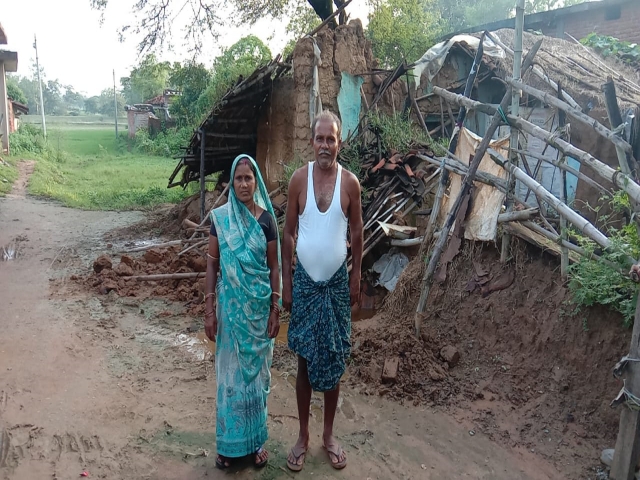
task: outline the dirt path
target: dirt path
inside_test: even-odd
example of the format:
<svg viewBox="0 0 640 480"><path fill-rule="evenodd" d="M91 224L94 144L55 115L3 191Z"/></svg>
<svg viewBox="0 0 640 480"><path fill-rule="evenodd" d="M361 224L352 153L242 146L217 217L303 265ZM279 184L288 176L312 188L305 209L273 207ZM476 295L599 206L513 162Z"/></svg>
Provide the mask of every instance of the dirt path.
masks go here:
<svg viewBox="0 0 640 480"><path fill-rule="evenodd" d="M35 161L31 160L27 161L23 161L18 164L18 168L19 176L17 180L14 184L12 190L8 196L10 198L25 198L29 178L33 172L35 167Z"/></svg>
<svg viewBox="0 0 640 480"><path fill-rule="evenodd" d="M59 480L77 478L85 470L94 478L119 479L194 479L227 478L214 468L215 436L215 380L210 346L200 339L201 319L184 317L184 306L159 299L143 300L74 293L67 278L90 268L91 260L106 249L103 233L141 220L141 213L81 212L15 194L0 201L0 246L21 237L20 256L0 264L0 479ZM304 472L297 478L390 479L533 479L564 478L548 462L527 451L502 448L480 434L469 435L469 425L458 423L446 415L421 408L405 407L345 389L337 420L337 432L348 453L350 464L344 472L333 472L320 448L321 397L313 397L312 447ZM285 468L285 453L296 437L295 378L292 372L274 372L269 416L271 464L258 473L250 467L240 468L233 478L246 479L294 478Z"/></svg>

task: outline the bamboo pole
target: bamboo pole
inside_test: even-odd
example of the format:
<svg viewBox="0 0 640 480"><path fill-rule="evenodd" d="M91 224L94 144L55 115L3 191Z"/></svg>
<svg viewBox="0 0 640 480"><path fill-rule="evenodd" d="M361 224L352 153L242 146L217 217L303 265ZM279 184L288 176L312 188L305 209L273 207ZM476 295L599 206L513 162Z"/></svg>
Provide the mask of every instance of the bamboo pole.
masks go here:
<svg viewBox="0 0 640 480"><path fill-rule="evenodd" d="M416 155L417 158L435 165L442 166L444 162L444 168L459 175L464 177L468 171L468 166L457 159L449 158L434 158L421 155ZM504 193L507 191L507 185L505 180L501 178L483 171L477 171L475 181L494 187Z"/></svg>
<svg viewBox="0 0 640 480"><path fill-rule="evenodd" d="M414 321L416 337L420 338L420 333L422 317L430 289L432 279L439 262L441 254L448 239L449 233L463 203L469 193L479 165L489 146L495 132L502 121L500 114L496 113L493 117L491 122L470 163L468 172L464 179L458 196L453 203L432 253L426 270L422 280L421 293ZM540 39L527 54L522 65L522 70L526 71L532 64L536 54L542 43ZM503 111L508 105L511 99L511 87L509 86L500 104L499 111Z"/></svg>
<svg viewBox="0 0 640 480"><path fill-rule="evenodd" d="M205 204L206 194L205 171L205 148L206 136L204 130L200 128L200 138L201 142L200 149L201 149L200 154L200 169L199 173L200 177L200 208L201 220L205 220Z"/></svg>
<svg viewBox="0 0 640 480"><path fill-rule="evenodd" d="M632 408L625 404L622 408L617 439L615 447L613 462L611 466L610 476L611 480L633 480L635 476L635 470L640 452L640 410ZM629 361L626 366L624 387L635 396L640 396L640 361ZM640 358L640 295L637 301L629 353L629 358L634 360Z"/></svg>
<svg viewBox="0 0 640 480"><path fill-rule="evenodd" d="M515 32L514 50L513 81L519 81L521 77L522 46L523 40L525 0L517 0L516 9ZM511 129L510 136L509 161L514 165L518 165L518 154L514 151L518 149L519 137L519 131L515 129ZM506 202L507 212L511 212L513 208L513 202L512 198L515 197L515 181L510 173L507 182L508 188L506 198ZM510 236L506 230L502 237L500 262L505 263L508 259L510 247ZM511 114L516 117L519 117L520 89L512 89L512 95Z"/></svg>
<svg viewBox="0 0 640 480"><path fill-rule="evenodd" d="M508 162L495 151L489 150L489 153L494 162L506 169L511 171L515 178L520 181L537 194L558 212L562 216L563 216L581 231L586 236L593 240L599 245L606 249L612 246L610 240L586 219L572 209L552 194L536 181L527 175L524 171Z"/></svg>
<svg viewBox="0 0 640 480"><path fill-rule="evenodd" d="M536 153L523 150L518 150L519 154L532 157L553 165L564 171L572 174L581 180L605 194L611 195L611 192L597 182L578 170L575 169L565 163L563 163L553 158Z"/></svg>
<svg viewBox="0 0 640 480"><path fill-rule="evenodd" d="M581 150L567 142L527 121L521 118L517 118L507 115L506 118L511 125L516 127L528 134L543 140L564 154L573 158L581 163L589 166L602 178L608 180L620 189L628 193L631 198L636 201L640 201L640 186L632 179L627 175L608 166L588 153ZM464 104L467 108L476 110L484 113L491 114L497 111L495 107L468 99L456 94L447 91L438 87L434 87L434 93L442 96L447 100L459 105Z"/></svg>
<svg viewBox="0 0 640 480"><path fill-rule="evenodd" d="M565 281L568 277L569 261L569 253L568 249L563 242L568 240L567 223L565 216L560 216L560 234L562 242L561 243L561 276ZM560 169L562 185L561 186L561 196L560 200L567 205L567 174L566 170ZM566 123L566 116L562 110L559 110L559 128L564 128ZM566 160L566 156L562 155L559 162L560 164L564 164ZM558 88L558 99L561 98L562 90L560 86ZM566 138L570 141L570 137Z"/></svg>
<svg viewBox="0 0 640 480"><path fill-rule="evenodd" d="M617 147L626 152L632 152L632 146L623 139L616 135L609 129L593 118L572 107L565 102L547 93L534 88L520 81L507 80L512 86L525 92L548 105L552 106L563 111L579 122L594 129L598 134L610 141ZM613 129L617 126L612 125Z"/></svg>

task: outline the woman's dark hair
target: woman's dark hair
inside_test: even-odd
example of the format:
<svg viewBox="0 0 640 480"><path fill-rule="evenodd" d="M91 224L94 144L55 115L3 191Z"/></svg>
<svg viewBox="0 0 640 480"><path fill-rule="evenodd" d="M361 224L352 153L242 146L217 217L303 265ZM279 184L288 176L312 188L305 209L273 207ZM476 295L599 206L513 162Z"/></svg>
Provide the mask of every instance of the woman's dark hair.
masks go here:
<svg viewBox="0 0 640 480"><path fill-rule="evenodd" d="M254 176L257 180L258 175L254 165L247 157L242 157L238 162L236 166L237 171L237 167L241 165L245 165L249 167L254 175Z"/></svg>

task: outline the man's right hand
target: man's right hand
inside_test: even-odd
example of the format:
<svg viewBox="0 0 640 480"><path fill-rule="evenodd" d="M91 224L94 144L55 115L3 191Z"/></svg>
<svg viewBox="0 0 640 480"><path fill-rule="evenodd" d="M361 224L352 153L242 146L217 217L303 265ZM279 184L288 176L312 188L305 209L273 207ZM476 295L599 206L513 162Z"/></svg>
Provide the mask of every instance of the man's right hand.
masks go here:
<svg viewBox="0 0 640 480"><path fill-rule="evenodd" d="M292 286L290 285L284 285L283 287L282 298L283 307L287 312L291 312L292 304Z"/></svg>

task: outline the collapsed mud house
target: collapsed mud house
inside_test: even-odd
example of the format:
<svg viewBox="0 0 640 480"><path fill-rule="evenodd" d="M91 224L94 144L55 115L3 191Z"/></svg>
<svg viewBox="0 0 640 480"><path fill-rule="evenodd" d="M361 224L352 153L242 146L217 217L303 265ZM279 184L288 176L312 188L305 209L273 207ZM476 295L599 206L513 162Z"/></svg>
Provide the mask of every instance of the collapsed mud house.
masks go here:
<svg viewBox="0 0 640 480"><path fill-rule="evenodd" d="M629 335L580 337L581 329L561 321L561 307L567 296L559 274L549 272L558 266L543 259L529 261L524 277L517 251L515 265L501 263L479 243L462 245L465 238L499 245L507 232L563 257L562 266L590 254L565 234L567 222L603 249L611 247L608 238L593 225L589 210L578 203L596 201L602 191L623 191L635 202L640 202L640 187L635 179L638 140L635 110L640 99L640 89L622 65L601 60L589 49L560 40L524 35L527 65L518 84L510 80L516 39L511 30L482 37L455 38L430 50L415 66L400 65L394 72L376 70L359 21L300 40L290 60L277 59L236 83L193 136L170 179L170 187L199 181L204 188L207 175L220 172L217 194L191 219L183 239L137 248L147 252L140 261L127 256L116 269L102 268L94 283L104 293L112 289L130 295L136 281L157 282L154 292L166 295L168 279L192 306L202 301L201 289L192 282L204 276L205 212L224 201L225 173L238 153L255 155L272 188L275 211L282 213L286 199L277 186L285 162L308 156L311 117L320 103L343 116L348 150L340 160L357 160L363 181L376 185L365 204L365 252L370 252L388 236L414 237L390 240L391 245L411 246L416 257L403 272L393 293L387 299L381 323L354 338L354 364L359 378L377 386L377 393L404 401L446 404L455 398L473 403L485 396L505 402L476 413L495 429L494 409L508 417L517 405L528 409L500 431L500 437L530 448L527 436L532 422L565 422L559 440L578 449L573 433L597 439L582 451L586 459L616 434L618 414L608 410L608 397L618 385L602 367L624 353ZM448 153L419 142L405 152L383 151L366 115L376 105L389 111L408 111L401 104L407 105L426 135L457 136ZM426 229L405 226L421 201L433 208ZM513 86L521 95L520 117L507 114ZM420 72L417 90L400 81L410 69ZM618 98L605 100L599 86L614 83ZM543 451L563 462L572 457L554 446ZM428 320L416 337L413 313ZM589 382L597 383L603 393L596 399L590 398ZM513 148L499 138L512 133L519 131ZM172 250L169 256L158 252L163 246ZM548 385L556 395L545 397ZM394 368L382 369L387 359ZM429 215L429 207L417 212ZM605 341L610 350L601 351Z"/></svg>

